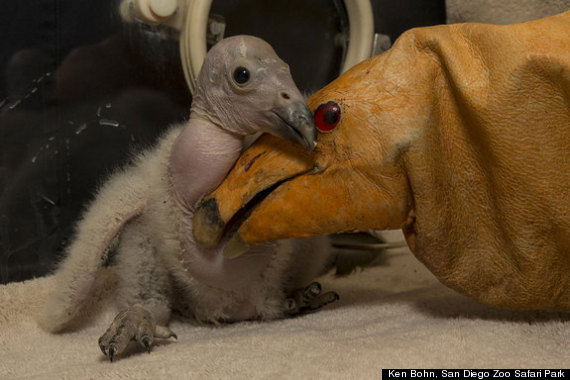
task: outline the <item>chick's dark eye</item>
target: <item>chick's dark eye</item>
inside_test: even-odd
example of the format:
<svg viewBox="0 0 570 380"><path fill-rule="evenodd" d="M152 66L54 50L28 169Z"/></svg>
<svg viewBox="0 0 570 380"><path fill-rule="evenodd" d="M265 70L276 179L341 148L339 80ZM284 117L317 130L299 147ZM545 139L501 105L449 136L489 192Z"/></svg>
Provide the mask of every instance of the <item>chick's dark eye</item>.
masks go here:
<svg viewBox="0 0 570 380"><path fill-rule="evenodd" d="M336 128L340 120L341 110L337 103L330 101L329 102L322 104L315 110L314 114L314 118L315 124L317 128L320 132L330 132Z"/></svg>
<svg viewBox="0 0 570 380"><path fill-rule="evenodd" d="M236 83L240 84L244 84L248 81L250 77L250 73L249 70L244 67L240 66L235 69L233 76Z"/></svg>

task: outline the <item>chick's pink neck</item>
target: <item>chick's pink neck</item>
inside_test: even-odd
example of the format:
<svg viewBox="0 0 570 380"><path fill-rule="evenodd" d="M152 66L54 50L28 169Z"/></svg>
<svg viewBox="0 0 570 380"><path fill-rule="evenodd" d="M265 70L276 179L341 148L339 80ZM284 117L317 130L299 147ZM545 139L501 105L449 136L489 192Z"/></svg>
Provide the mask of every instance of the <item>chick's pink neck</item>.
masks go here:
<svg viewBox="0 0 570 380"><path fill-rule="evenodd" d="M195 206L202 196L216 188L223 180L238 158L242 148L242 137L222 130L210 122L200 119L191 119L173 145L170 160L170 178L175 198L187 216L185 220L185 234L182 238L182 246L179 256L182 267L195 279L206 285L226 290L235 291L244 295L243 304L238 304L236 310L229 311L230 318L243 319L252 317L254 310L246 298L248 285L257 280L272 256L266 245L258 247L236 259L226 259L221 253L221 247L206 249L196 243L192 231L192 218Z"/></svg>
<svg viewBox="0 0 570 380"><path fill-rule="evenodd" d="M220 184L239 156L243 142L243 137L224 131L212 123L201 119L191 118L188 123L174 143L170 158L170 178L177 201L188 210L193 211L196 203L203 195L212 191Z"/></svg>

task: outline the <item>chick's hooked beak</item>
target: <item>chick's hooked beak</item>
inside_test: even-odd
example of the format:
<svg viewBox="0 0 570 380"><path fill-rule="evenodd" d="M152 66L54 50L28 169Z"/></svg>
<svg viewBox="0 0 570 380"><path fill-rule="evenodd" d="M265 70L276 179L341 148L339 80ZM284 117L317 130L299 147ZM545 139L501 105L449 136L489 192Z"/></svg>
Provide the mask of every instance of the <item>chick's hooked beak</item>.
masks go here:
<svg viewBox="0 0 570 380"><path fill-rule="evenodd" d="M268 132L282 138L299 144L309 151L312 151L316 145L316 136L317 132L314 122L312 113L308 106L304 100L293 100L290 94L281 90L279 94L279 100L276 105L271 111L273 118L271 128Z"/></svg>

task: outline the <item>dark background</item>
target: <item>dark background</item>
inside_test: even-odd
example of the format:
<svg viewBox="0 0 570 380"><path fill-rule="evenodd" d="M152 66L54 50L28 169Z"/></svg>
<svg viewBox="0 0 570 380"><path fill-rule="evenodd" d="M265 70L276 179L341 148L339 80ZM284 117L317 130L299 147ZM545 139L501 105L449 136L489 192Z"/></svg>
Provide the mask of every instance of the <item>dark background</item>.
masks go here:
<svg viewBox="0 0 570 380"><path fill-rule="evenodd" d="M168 126L187 119L191 98L185 83L178 55L178 41L161 39L161 29L141 24L124 24L117 13L117 0L78 1L74 0L21 0L3 3L0 15L0 170L0 283L19 281L49 273L60 258L75 222L101 182L116 168L127 163L134 152L150 146ZM346 29L342 3L328 0L223 0L213 2L212 12L223 15L227 22L226 35L249 34L260 36L272 44L279 55L290 64L294 78L302 90L309 93L318 89L338 75L344 46L335 44L334 36ZM372 0L376 32L389 35L392 41L408 28L445 23L445 0Z"/></svg>

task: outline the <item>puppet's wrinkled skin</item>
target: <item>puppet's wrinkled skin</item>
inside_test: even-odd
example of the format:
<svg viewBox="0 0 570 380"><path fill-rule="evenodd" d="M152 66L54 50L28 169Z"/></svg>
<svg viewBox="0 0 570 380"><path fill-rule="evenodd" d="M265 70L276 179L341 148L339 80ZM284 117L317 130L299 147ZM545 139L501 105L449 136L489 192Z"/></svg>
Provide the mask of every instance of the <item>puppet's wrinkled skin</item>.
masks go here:
<svg viewBox="0 0 570 380"><path fill-rule="evenodd" d="M315 309L337 299L336 292L318 293L314 284L302 289L323 270L327 261L327 243L325 239L288 240L255 247L237 259L227 259L222 254L223 243L206 249L196 244L192 231L194 206L206 192L213 190L227 174L242 150L244 136L259 132L266 132L293 142L306 152L314 148L316 133L311 112L293 81L287 66L266 42L251 36L239 36L223 40L208 53L198 78L189 121L183 125L174 127L151 149L139 155L130 166L114 174L103 186L77 226L76 235L68 248L68 255L56 273L57 287L39 318L40 325L48 331L59 332L70 326L91 295L111 250L116 250L115 262L120 284L118 296L123 309L99 342L101 349L111 360L122 352L132 339L149 349L155 337L167 338L175 335L167 328L173 308L201 322L212 323L250 319L273 319Z"/></svg>
<svg viewBox="0 0 570 380"><path fill-rule="evenodd" d="M570 310L570 12L548 18L509 26L462 24L413 29L402 35L388 52L363 62L312 96L308 101L312 109L332 101L341 108L340 121L332 132L319 134L317 148L312 155L289 143L270 138L263 139L246 151L220 187L205 199L218 215L201 223L222 226L260 190L272 189L244 221L231 239L252 244L278 239L354 230L403 228L410 249L444 284L489 305L517 309Z"/></svg>

